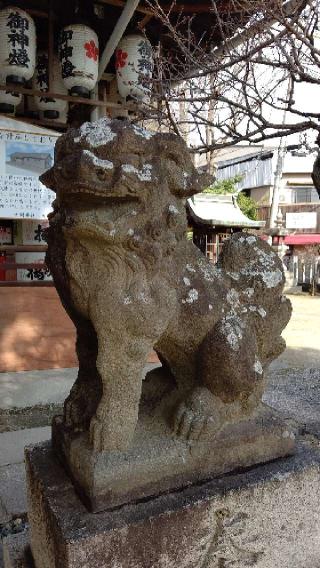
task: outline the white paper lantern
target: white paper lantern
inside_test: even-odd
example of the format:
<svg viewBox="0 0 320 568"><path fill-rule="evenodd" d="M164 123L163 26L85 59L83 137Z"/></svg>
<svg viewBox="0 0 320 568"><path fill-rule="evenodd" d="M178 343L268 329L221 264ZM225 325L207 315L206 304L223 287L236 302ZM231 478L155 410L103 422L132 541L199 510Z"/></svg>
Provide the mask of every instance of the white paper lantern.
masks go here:
<svg viewBox="0 0 320 568"><path fill-rule="evenodd" d="M19 105L23 98L21 94L17 94L7 91L0 91L0 113L10 114L14 114L17 106ZM0 74L0 84L3 85L5 84L5 77Z"/></svg>
<svg viewBox="0 0 320 568"><path fill-rule="evenodd" d="M80 24L66 26L61 32L59 42L59 56L61 67L61 72L64 83L71 95L89 97L90 93L94 88L96 84L98 76L99 54L99 47L97 34L90 27Z"/></svg>
<svg viewBox="0 0 320 568"><path fill-rule="evenodd" d="M35 102L38 109L43 112L44 119L59 119L60 114L66 112L68 106L68 102L60 99L48 98L45 96L41 97L35 97ZM43 91L44 93L48 91L49 87L49 69L48 52L39 52L37 55L36 71L34 77L34 88ZM68 92L62 80L60 69L59 59L54 55L53 62L53 73L52 92L58 94L67 95Z"/></svg>
<svg viewBox="0 0 320 568"><path fill-rule="evenodd" d="M142 102L148 102L151 94L151 83L153 68L153 62L152 47L150 43L144 36L138 34L134 34L123 37L118 46L116 53L116 66L118 89L121 97L125 98L129 97Z"/></svg>
<svg viewBox="0 0 320 568"><path fill-rule="evenodd" d="M36 36L35 24L32 18L24 11L19 8L11 6L0 10L0 72L6 79L6 83L23 84L33 76L35 68Z"/></svg>

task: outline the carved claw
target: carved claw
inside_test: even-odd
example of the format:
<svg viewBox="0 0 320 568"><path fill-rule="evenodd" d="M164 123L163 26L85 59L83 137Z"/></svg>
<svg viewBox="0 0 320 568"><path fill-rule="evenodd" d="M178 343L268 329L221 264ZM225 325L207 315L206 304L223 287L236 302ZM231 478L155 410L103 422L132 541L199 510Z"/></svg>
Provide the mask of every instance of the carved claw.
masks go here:
<svg viewBox="0 0 320 568"><path fill-rule="evenodd" d="M190 396L187 400L180 403L175 413L173 426L173 430L176 435L191 441L196 441L210 434L212 435L220 429L223 423L223 403L213 395L205 388L197 388Z"/></svg>
<svg viewBox="0 0 320 568"><path fill-rule="evenodd" d="M126 432L124 428L122 431L117 431L114 426L114 421L110 422L107 418L100 418L99 412L91 419L89 433L90 442L95 452L112 451L126 451L130 445L132 437L130 431Z"/></svg>
<svg viewBox="0 0 320 568"><path fill-rule="evenodd" d="M84 389L83 386L76 385L72 389L69 396L66 400L64 406L64 422L66 427L71 428L76 431L82 431L87 430L90 422L90 420L94 413L96 408L96 401L95 403L96 394L93 390L88 388Z"/></svg>
<svg viewBox="0 0 320 568"><path fill-rule="evenodd" d="M198 416L188 408L183 401L179 406L176 412L174 419L174 423L173 430L176 435L184 438L188 440L197 440L201 437L201 433L207 422L206 417L202 417Z"/></svg>

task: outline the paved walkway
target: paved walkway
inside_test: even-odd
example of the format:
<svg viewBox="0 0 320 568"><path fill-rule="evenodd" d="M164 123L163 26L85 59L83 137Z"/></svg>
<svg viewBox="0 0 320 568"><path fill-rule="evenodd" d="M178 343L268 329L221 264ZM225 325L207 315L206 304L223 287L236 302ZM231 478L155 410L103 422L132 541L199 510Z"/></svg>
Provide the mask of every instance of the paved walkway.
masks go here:
<svg viewBox="0 0 320 568"><path fill-rule="evenodd" d="M289 368L298 367L309 367L320 368L320 296L311 297L309 294L295 295L289 296L292 303L293 309L292 317L286 329L284 330L283 335L287 343L287 348L283 354L275 361L271 364L271 369Z"/></svg>

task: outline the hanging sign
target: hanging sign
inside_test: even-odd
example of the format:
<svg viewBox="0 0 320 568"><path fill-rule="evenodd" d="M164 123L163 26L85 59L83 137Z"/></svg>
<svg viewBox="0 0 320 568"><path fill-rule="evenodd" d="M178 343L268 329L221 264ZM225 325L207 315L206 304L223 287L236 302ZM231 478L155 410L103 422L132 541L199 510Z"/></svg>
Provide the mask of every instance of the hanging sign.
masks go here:
<svg viewBox="0 0 320 568"><path fill-rule="evenodd" d="M49 224L47 220L42 221L24 220L22 222L22 245L45 245L46 243L44 236L44 231L48 226Z"/></svg>
<svg viewBox="0 0 320 568"><path fill-rule="evenodd" d="M296 213L286 213L286 229L315 229L317 226L317 212L298 212Z"/></svg>

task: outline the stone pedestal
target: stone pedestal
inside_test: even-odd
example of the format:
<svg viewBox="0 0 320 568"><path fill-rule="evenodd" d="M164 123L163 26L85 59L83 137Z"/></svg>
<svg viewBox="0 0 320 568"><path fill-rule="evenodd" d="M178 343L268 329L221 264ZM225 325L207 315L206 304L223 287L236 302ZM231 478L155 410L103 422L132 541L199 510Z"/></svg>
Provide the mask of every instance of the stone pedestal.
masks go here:
<svg viewBox="0 0 320 568"><path fill-rule="evenodd" d="M57 416L53 422L53 446L63 465L67 470L81 499L91 512L103 511L121 505L159 495L167 491L180 490L187 486L228 472L266 462L293 453L295 445L294 435L288 427L268 406L261 404L253 415L236 422L228 423L211 439L196 441L174 436L164 411L171 408L165 396L159 407L152 410L142 407L132 446L129 450L122 452L104 452L97 454L90 445L88 432L75 434L65 429L61 418Z"/></svg>
<svg viewBox="0 0 320 568"><path fill-rule="evenodd" d="M93 514L88 511L76 495L72 483L58 462L48 442L27 450L26 455L29 498L29 517L31 528L31 544L36 568L219 568L223 566L233 568L316 568L320 561L320 452L306 445L300 447L294 456L256 467L238 474L230 475L204 483L118 508L112 511Z"/></svg>

